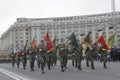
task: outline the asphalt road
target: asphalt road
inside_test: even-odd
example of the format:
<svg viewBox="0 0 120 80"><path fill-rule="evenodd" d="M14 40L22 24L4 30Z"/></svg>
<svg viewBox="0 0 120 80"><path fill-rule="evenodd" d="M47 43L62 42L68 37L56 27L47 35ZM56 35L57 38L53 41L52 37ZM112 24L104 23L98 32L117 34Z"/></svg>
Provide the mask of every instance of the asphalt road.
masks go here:
<svg viewBox="0 0 120 80"><path fill-rule="evenodd" d="M61 72L60 65L59 66L59 62L58 60L57 65L58 66L52 67L52 70L48 70L46 66L45 70L45 74L43 74L41 73L41 69L37 68L37 65L35 65L35 71L30 71L29 62L27 65L26 70L23 70L22 65L21 63L20 68L14 67L14 69L11 65L11 63L0 63L0 80L120 80L120 62L108 62L107 64L108 68L106 69L103 68L103 64L100 62L95 61L95 70L91 70L91 69L86 67L85 62L84 60L82 63L82 71L79 71L71 65L71 61L68 62L68 68L65 72Z"/></svg>

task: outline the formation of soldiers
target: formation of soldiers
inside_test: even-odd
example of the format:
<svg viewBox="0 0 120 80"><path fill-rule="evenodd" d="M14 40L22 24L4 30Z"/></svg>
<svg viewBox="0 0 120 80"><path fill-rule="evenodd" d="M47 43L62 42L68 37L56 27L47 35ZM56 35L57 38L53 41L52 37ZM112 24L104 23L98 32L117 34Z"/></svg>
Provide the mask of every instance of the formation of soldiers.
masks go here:
<svg viewBox="0 0 120 80"><path fill-rule="evenodd" d="M26 65L29 58L29 62L31 71L34 71L35 61L37 61L37 65L39 69L40 67L42 71L42 73L45 73L44 69L46 65L48 68L48 70L51 70L51 67L55 66L57 62L58 59L60 62L61 71L64 72L66 68L67 70L68 55L71 55L72 65L73 66L79 70L82 70L82 68L81 64L82 60L86 59L86 67L91 67L91 69L95 69L94 62L95 59L99 52L100 55L101 53L101 59L103 62L103 68L107 68L107 64L106 66L108 52L100 47L98 50L95 46L92 46L91 48L87 46L86 50L84 51L86 52L83 52L83 48L82 44L79 44L78 47L72 46L71 43L67 44L67 45L63 42L55 47L53 47L53 49L49 52L46 51L45 44L43 40L42 40L39 45L37 49L34 49L32 46L26 50L23 49L21 52L15 52L17 53L12 52L10 56L11 56L11 57L12 64L13 68L16 62L18 69L20 65L20 62L24 63L23 64L23 69L26 69ZM90 66L89 64L90 61Z"/></svg>

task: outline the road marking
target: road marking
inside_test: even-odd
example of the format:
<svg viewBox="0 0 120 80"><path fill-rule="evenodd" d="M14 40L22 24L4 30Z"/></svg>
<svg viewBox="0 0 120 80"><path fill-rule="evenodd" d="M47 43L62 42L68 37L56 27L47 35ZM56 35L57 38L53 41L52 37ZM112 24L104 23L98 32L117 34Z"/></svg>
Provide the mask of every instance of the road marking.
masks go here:
<svg viewBox="0 0 120 80"><path fill-rule="evenodd" d="M8 71L2 68L0 68L0 72L1 72L7 75L16 80L28 80L20 76Z"/></svg>

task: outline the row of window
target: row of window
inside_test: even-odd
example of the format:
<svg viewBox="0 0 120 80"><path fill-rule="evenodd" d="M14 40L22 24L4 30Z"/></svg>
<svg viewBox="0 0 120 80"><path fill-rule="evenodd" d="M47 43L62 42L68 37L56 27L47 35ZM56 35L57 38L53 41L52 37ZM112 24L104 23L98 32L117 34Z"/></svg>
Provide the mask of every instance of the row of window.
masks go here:
<svg viewBox="0 0 120 80"><path fill-rule="evenodd" d="M82 20L78 21L74 21L64 22L59 22L47 23L48 22L44 23L40 23L36 22L37 23L31 23L32 26L49 26L62 25L68 25L81 24L88 24L92 23L90 24L94 23L92 24L96 23L100 23L104 22L102 23L106 22L110 22L114 20L111 18L106 18L104 19L98 19L88 20L84 20L80 21ZM115 18L115 20L119 19L120 21L120 18Z"/></svg>

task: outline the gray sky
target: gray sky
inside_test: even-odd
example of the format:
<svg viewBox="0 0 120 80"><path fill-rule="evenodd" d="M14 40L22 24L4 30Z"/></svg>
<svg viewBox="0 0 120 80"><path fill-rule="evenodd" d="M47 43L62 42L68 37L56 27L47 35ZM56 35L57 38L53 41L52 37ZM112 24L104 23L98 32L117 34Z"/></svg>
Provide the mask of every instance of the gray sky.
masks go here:
<svg viewBox="0 0 120 80"><path fill-rule="evenodd" d="M95 14L102 13L111 12L111 0L0 0L0 35L7 30L10 26L11 25L17 20L15 19L20 17L33 18L38 18L53 17L70 16L87 15L91 14ZM120 11L120 0L116 0L116 11Z"/></svg>

